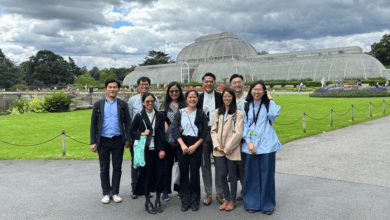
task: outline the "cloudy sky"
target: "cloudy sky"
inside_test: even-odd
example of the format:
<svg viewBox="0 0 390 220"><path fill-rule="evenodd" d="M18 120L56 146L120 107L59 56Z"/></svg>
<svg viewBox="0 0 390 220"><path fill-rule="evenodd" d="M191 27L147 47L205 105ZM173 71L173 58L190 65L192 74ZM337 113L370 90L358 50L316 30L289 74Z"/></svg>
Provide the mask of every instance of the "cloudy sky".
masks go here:
<svg viewBox="0 0 390 220"><path fill-rule="evenodd" d="M47 49L65 57L72 56L78 65L90 68L96 66L100 68L111 67L127 67L141 63L149 50L162 50L175 59L179 51L199 36L223 32L233 32L251 43L259 51L267 51L274 53L356 45L368 53L371 44L380 40L383 35L390 32L390 0L284 0L273 1L265 0L231 0L221 1L199 0L148 0L142 1L124 0L0 0L0 49L17 64L34 55L38 50Z"/></svg>

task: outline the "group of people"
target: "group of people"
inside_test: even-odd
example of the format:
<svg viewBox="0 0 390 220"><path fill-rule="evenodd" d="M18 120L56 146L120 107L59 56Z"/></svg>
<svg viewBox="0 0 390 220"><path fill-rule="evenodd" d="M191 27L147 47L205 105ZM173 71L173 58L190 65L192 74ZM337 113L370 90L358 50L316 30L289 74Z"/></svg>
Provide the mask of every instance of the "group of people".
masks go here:
<svg viewBox="0 0 390 220"><path fill-rule="evenodd" d="M148 91L152 81L147 77L142 77L137 80L137 95L132 96L127 103L117 97L121 84L114 80L108 80L105 84L105 98L97 102L93 107L91 122L91 151L98 152L99 157L101 185L103 194L102 203L120 202L119 189L124 148L129 147L132 157L131 176L132 198L137 199L140 195L145 195L145 210L152 215L163 211L161 201L169 201L172 190L172 172L175 161L178 161L179 173L179 181L175 189L179 191L179 197L181 201L181 211L198 211L201 200L200 171L201 168L205 194L203 201L205 206L212 204L212 174L211 157L216 165L214 179L216 191L216 200L220 203L219 211L233 211L236 207L236 200L243 199L244 209L250 212L260 212L271 215L276 207L275 194L275 153L283 148L271 124L280 113L280 107L275 102L262 80L252 83L247 94L244 90L244 79L242 75L234 74L230 77L230 86L220 93L215 91L216 77L213 73L205 73L202 79L205 91L200 94L195 90L183 92L179 83L173 82L168 85L165 98L160 108L156 96ZM137 168L133 167L134 159L133 143L142 137L146 137L144 154L145 166ZM113 168L111 185L109 174L111 155ZM238 180L241 184L242 191L237 196ZM155 197L152 203L151 192L155 192ZM168 142L168 135L173 140Z"/></svg>

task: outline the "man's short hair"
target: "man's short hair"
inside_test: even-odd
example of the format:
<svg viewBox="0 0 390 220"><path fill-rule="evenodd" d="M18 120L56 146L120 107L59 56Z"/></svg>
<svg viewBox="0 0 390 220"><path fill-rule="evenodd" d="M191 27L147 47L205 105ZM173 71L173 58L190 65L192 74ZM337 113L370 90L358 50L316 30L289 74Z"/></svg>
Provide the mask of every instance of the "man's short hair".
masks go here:
<svg viewBox="0 0 390 220"><path fill-rule="evenodd" d="M230 84L234 78L239 78L244 81L244 79L242 75L238 74L233 74L230 78Z"/></svg>
<svg viewBox="0 0 390 220"><path fill-rule="evenodd" d="M105 81L105 88L107 88L108 84L112 83L116 83L119 89L121 87L121 83L118 81L114 79L107 79L109 80Z"/></svg>
<svg viewBox="0 0 390 220"><path fill-rule="evenodd" d="M151 81L149 77L143 76L141 77L137 80L137 85L138 85L142 82L148 82L150 86L151 82Z"/></svg>
<svg viewBox="0 0 390 220"><path fill-rule="evenodd" d="M204 78L208 76L213 78L214 81L216 81L216 77L213 73L209 72L208 72L204 74L202 78L202 82L204 79Z"/></svg>

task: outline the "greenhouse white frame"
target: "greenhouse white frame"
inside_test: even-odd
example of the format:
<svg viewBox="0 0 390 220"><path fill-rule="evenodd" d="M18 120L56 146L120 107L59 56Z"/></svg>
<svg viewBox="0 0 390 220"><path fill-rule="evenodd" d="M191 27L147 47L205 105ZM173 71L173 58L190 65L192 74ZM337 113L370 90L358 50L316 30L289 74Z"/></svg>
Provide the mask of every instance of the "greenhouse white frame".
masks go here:
<svg viewBox="0 0 390 220"><path fill-rule="evenodd" d="M195 81L200 82L203 75L207 72L211 72L215 74L219 83L236 73L242 74L246 80L293 80L310 79L316 81L323 79L330 81L349 79L364 79L376 77L389 77L390 73L377 59L369 55L365 54L361 48L357 46L334 48L315 50L276 54L258 55L256 49L250 44L232 33L220 33L197 38L195 42L183 48L177 56L176 63L168 64L145 66L139 66L124 78L124 85L134 85L139 77L143 76L147 76L152 79L152 84L167 84L172 81L184 82Z"/></svg>

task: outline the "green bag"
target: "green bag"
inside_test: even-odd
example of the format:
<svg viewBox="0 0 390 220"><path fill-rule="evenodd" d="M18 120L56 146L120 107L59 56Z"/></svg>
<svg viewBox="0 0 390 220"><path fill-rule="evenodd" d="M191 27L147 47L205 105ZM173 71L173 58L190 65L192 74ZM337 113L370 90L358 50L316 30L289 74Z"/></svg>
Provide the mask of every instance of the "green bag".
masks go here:
<svg viewBox="0 0 390 220"><path fill-rule="evenodd" d="M133 166L134 168L143 167L145 166L145 159L144 152L146 140L146 136L142 136L141 135L140 140L135 140L134 143L133 148L134 155Z"/></svg>

